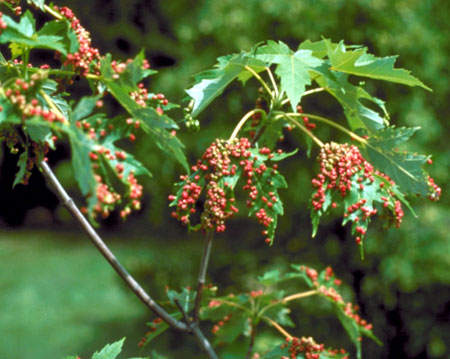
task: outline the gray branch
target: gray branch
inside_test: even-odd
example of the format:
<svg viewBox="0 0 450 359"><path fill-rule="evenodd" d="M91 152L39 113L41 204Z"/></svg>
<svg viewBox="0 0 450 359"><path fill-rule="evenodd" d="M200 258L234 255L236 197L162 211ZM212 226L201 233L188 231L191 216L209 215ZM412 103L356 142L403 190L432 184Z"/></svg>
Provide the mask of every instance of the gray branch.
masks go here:
<svg viewBox="0 0 450 359"><path fill-rule="evenodd" d="M214 230L211 230L206 233L206 241L202 258L198 278L197 285L197 289L194 310L193 317L193 321L196 323L199 319L199 313L201 304L203 288L205 283L208 264L211 251L214 234Z"/></svg>
<svg viewBox="0 0 450 359"><path fill-rule="evenodd" d="M196 324L194 325L175 319L153 300L124 267L106 245L69 196L46 162L42 161L40 167L44 176L53 188L57 196L63 204L87 234L92 242L128 286L145 305L170 326L181 331L193 333L199 345L208 355L209 359L219 359L208 340L203 334Z"/></svg>

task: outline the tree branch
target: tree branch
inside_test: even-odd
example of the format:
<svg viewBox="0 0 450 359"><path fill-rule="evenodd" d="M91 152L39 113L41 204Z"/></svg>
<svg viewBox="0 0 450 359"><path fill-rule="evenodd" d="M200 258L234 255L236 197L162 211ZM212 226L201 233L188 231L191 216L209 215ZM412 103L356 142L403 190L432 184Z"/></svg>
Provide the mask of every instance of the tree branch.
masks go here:
<svg viewBox="0 0 450 359"><path fill-rule="evenodd" d="M206 278L206 273L208 265L214 234L214 231L211 230L206 233L206 242L203 253L197 284L197 289L194 309L193 318L194 323L197 323L199 320L199 312L201 304L203 288Z"/></svg>
<svg viewBox="0 0 450 359"><path fill-rule="evenodd" d="M218 359L218 357L208 340L204 335L196 323L192 324L183 322L175 319L153 300L116 258L87 220L69 196L46 162L42 161L40 167L45 178L51 185L62 203L69 211L82 228L88 235L92 242L128 286L144 304L158 316L160 317L170 326L181 331L193 333L199 345L207 354L210 359ZM203 263L208 260L210 249L206 249L202 260L201 273L198 279L203 278L203 284L206 273L206 265ZM210 243L212 240L212 236L208 236Z"/></svg>
<svg viewBox="0 0 450 359"><path fill-rule="evenodd" d="M54 189L59 199L77 221L85 232L87 233L92 242L111 265L117 273L144 304L169 325L179 330L185 331L189 331L189 327L184 323L175 319L171 316L148 295L145 291L121 264L106 245L69 196L46 162L42 161L40 164L43 174Z"/></svg>

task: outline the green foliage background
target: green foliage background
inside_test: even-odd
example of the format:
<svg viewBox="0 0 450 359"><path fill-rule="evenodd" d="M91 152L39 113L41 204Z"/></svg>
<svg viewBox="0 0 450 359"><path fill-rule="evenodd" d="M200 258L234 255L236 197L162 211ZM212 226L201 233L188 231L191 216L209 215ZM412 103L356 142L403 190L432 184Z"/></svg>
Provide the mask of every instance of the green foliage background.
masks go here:
<svg viewBox="0 0 450 359"><path fill-rule="evenodd" d="M396 66L408 69L433 90L432 94L421 89L366 81L376 96L386 100L393 124L423 127L414 137L412 150L433 154L432 175L443 189L443 198L436 204L413 199L419 219L407 214L400 230L386 230L374 224L367 235L365 260L361 260L347 227L341 228L339 218L326 217L315 239L310 238L309 212L306 207L311 191L313 159L306 159L306 150L279 166L290 188L279 193L285 202L285 216L280 218L274 247L268 248L264 243L259 226L242 215L231 220L226 234L218 235L214 245L209 279L224 293L257 289L255 278L267 269L286 268L289 262L304 263L320 269L329 264L357 293L352 299L360 304L363 315L374 324L374 332L385 344L383 348L367 341L363 345L364 358L445 358L450 352L449 303L450 259L448 190L450 156L447 135L450 42L447 16L450 12L450 2L442 0L305 1L207 0L200 2L131 0L127 1L72 1L55 2L72 8L93 37L93 45L122 59L134 56L143 46L153 67L161 72L148 83L154 92L163 92L172 102L181 103L194 74L212 67L216 57L249 48L257 42L269 39L282 40L294 46L305 39L318 40L322 36L351 44L364 44L377 56L400 55ZM28 228L37 228L34 232L3 232L0 239L1 276L0 281L0 356L7 358L56 358L75 353L85 356L106 344L127 335L126 352L136 354L137 343L146 330L144 323L152 318L124 288L104 261L77 231L61 207L57 214L62 224L42 220L40 225L31 219L42 211L29 212ZM148 165L155 177L145 182L146 196L143 211L125 223L109 224L102 231L125 264L159 298L164 298L164 285L174 288L194 284L202 243L200 234L190 236L170 216L167 198L183 169L142 140L135 145L136 157ZM258 85L254 83L244 90L237 84L199 116L202 128L199 134L179 133L192 163L216 137L227 137L243 114L252 108ZM351 345L335 319L325 311L319 318L313 315L314 300L306 300L293 309L298 310L296 335L312 336L328 345L350 349ZM175 334L163 336L156 348L174 357L195 357L195 342ZM319 94L305 99L303 106L309 112L324 114L344 123L344 116L329 95ZM77 200L81 201L67 160L58 162L57 174ZM263 349L267 342L280 338L268 328L256 346ZM289 134L282 147L288 149L301 138ZM321 138L331 138L328 128L319 131ZM69 231L61 242L61 227ZM183 119L180 110L174 119ZM43 233L43 224L51 228Z"/></svg>

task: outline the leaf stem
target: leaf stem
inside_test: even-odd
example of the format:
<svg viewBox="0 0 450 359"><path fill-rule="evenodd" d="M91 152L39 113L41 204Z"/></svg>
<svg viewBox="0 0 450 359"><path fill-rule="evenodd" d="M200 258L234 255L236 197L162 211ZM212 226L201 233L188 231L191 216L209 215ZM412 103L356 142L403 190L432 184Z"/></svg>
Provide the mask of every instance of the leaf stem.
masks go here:
<svg viewBox="0 0 450 359"><path fill-rule="evenodd" d="M262 85L265 89L267 93L271 96L272 99L274 99L274 95L267 84L261 77L261 76L250 67L247 64L244 68L252 74Z"/></svg>
<svg viewBox="0 0 450 359"><path fill-rule="evenodd" d="M251 359L251 355L252 356L255 339L256 333L256 327L255 323L252 322L251 324L250 339L249 345L247 350L246 359Z"/></svg>
<svg viewBox="0 0 450 359"><path fill-rule="evenodd" d="M207 338L204 335L196 323L185 323L172 317L168 312L154 301L151 297L139 284L123 266L114 255L83 215L72 199L67 193L46 162L42 161L39 166L44 176L53 188L58 198L67 209L89 237L92 242L117 273L124 281L128 286L144 304L158 316L162 318L168 325L178 330L194 334L199 346L207 353L209 359L219 359Z"/></svg>
<svg viewBox="0 0 450 359"><path fill-rule="evenodd" d="M319 147L323 147L324 143L318 138L314 135L308 129L295 119L291 117L293 114L296 115L296 113L284 113L282 114L276 117L276 118L280 116L285 117L302 131L314 141Z"/></svg>
<svg viewBox="0 0 450 359"><path fill-rule="evenodd" d="M363 144L367 145L369 143L365 139L355 134L355 133L340 125L331 120L324 117L312 114L304 113L287 113L286 115L292 116L303 117L308 117L315 120L325 123L332 127L334 127L345 133L352 138Z"/></svg>
<svg viewBox="0 0 450 359"><path fill-rule="evenodd" d="M211 230L206 232L206 241L201 261L200 269L198 277L197 285L197 289L194 308L193 319L194 323L197 323L199 320L199 313L201 304L203 288L205 283L207 269L213 240L214 236L214 231Z"/></svg>
<svg viewBox="0 0 450 359"><path fill-rule="evenodd" d="M47 5L44 5L44 10L50 14L54 17L59 20L63 20L64 18L63 16Z"/></svg>
<svg viewBox="0 0 450 359"><path fill-rule="evenodd" d="M276 98L279 96L279 91L275 80L271 70L270 71L270 67L266 67L266 71L267 71L273 87L274 89L274 94Z"/></svg>
<svg viewBox="0 0 450 359"><path fill-rule="evenodd" d="M235 139L237 135L247 120L256 113L260 112L261 113L265 113L265 111L261 109L256 109L249 111L239 122L228 140L230 142Z"/></svg>
<svg viewBox="0 0 450 359"><path fill-rule="evenodd" d="M284 304L292 300L304 298L310 296L317 294L317 290L310 290L312 291L303 292L294 294L286 297L278 301L276 301L267 305L261 309L261 311L257 314L260 318L266 311L274 306L281 304Z"/></svg>
<svg viewBox="0 0 450 359"><path fill-rule="evenodd" d="M308 95L324 91L327 89L320 87L318 88L317 88L305 91L301 96L303 97ZM289 103L289 99L287 98L280 103L283 105Z"/></svg>
<svg viewBox="0 0 450 359"><path fill-rule="evenodd" d="M42 90L39 91L41 92L39 92L46 102L53 112L60 117L65 119L67 123L67 120L60 110L56 105L49 95Z"/></svg>
<svg viewBox="0 0 450 359"><path fill-rule="evenodd" d="M318 294L317 290L312 290L310 291L299 293L294 294L286 297L281 300L281 303L286 303L290 301L303 298L314 295Z"/></svg>
<svg viewBox="0 0 450 359"><path fill-rule="evenodd" d="M286 338L291 339L294 337L276 322L270 318L266 316L264 316L261 318L270 324L274 327L282 334L286 337Z"/></svg>

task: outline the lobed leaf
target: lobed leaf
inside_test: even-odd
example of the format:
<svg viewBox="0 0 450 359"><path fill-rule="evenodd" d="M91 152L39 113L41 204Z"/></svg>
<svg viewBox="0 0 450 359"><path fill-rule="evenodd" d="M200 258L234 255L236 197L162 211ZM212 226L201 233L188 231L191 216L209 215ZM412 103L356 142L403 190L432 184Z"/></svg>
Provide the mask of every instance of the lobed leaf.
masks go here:
<svg viewBox="0 0 450 359"><path fill-rule="evenodd" d="M56 50L65 55L67 54L67 46L63 43L64 39L63 37L54 35L43 35L36 33L35 26L35 19L28 9L21 18L19 23L15 22L13 19L6 15L2 17L7 27L3 31L0 37L0 43L12 43L20 45L24 47L33 48L39 48Z"/></svg>
<svg viewBox="0 0 450 359"><path fill-rule="evenodd" d="M251 76L251 73L245 69L246 66L251 67L255 72L259 72L265 70L265 63L256 59L243 51L242 53L217 58L218 62L215 69L206 71L199 74L195 77L195 84L185 92L194 100L194 103L191 114L194 118L209 105L216 97L220 95L229 84L234 80L238 78L244 82Z"/></svg>
<svg viewBox="0 0 450 359"><path fill-rule="evenodd" d="M384 127L388 114L382 100L373 97L369 94L360 86L354 86L348 82L348 74L333 72L329 70L330 63L328 61L313 71L320 75L315 78L316 82L334 97L337 99L344 109L345 114L350 126L354 130L360 128L366 129L370 131L375 131ZM365 100L377 106L383 113L384 117L381 117L379 113L365 106L361 100Z"/></svg>
<svg viewBox="0 0 450 359"><path fill-rule="evenodd" d="M328 57L331 63L331 70L338 71L358 76L371 78L398 83L410 86L418 86L431 91L431 89L425 85L419 80L410 74L410 71L403 69L396 69L394 66L397 56L392 56L381 58L375 57L374 55L367 53L367 48L361 48L351 51L347 51L343 42L341 41L338 46L333 47L330 41L325 40L328 47Z"/></svg>
<svg viewBox="0 0 450 359"><path fill-rule="evenodd" d="M108 344L104 347L98 352L95 352L92 357L92 359L116 359L119 354L121 353L123 344L125 340L125 338L122 339L112 344Z"/></svg>
<svg viewBox="0 0 450 359"><path fill-rule="evenodd" d="M311 81L309 73L310 69L321 65L322 60L312 55L312 51L301 49L294 53L287 45L281 42L268 41L266 45L262 46L257 49L255 57L265 62L272 64L277 64L276 74L280 77L281 85L281 90L285 92L290 101L291 106L294 112L305 90L306 85L310 85Z"/></svg>
<svg viewBox="0 0 450 359"><path fill-rule="evenodd" d="M419 128L399 128L389 127L373 134L368 140L368 144L365 149L370 162L379 169L391 177L404 193L411 194L419 194L423 196L427 196L429 192L428 181L428 176L422 167L429 157L426 156L397 150L395 146L399 145L408 140Z"/></svg>

